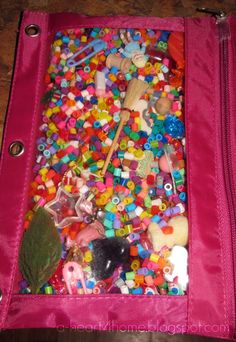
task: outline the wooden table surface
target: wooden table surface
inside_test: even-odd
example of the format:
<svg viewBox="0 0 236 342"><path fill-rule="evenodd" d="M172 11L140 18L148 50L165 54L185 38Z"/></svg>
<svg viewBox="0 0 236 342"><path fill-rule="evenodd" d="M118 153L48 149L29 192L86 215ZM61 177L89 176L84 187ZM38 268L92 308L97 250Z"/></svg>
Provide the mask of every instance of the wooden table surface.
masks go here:
<svg viewBox="0 0 236 342"><path fill-rule="evenodd" d="M76 12L88 15L131 15L154 16L164 17L167 16L193 16L202 15L195 11L196 7L205 7L222 9L231 14L236 14L236 0L203 1L193 0L171 0L173 1L156 0L152 1L148 0L99 0L85 1L81 0L77 1L59 0L52 1L48 0L13 0L11 1L2 1L0 5L0 46L1 50L0 57L0 92L1 96L0 107L0 139L1 137L7 105L10 89L14 58L14 54L16 42L16 36L20 14L25 9L36 10L40 10L52 12ZM59 331L51 329L25 329L21 330L3 331L0 335L0 342L26 341L33 342L52 342L56 341L61 342L81 341L86 342L94 341L99 342L110 341L119 342L125 340L143 342L161 341L165 342L169 341L173 342L188 341L196 342L205 341L223 341L218 339L211 339L195 336L167 335L158 333L130 332L107 332L77 331L71 330Z"/></svg>

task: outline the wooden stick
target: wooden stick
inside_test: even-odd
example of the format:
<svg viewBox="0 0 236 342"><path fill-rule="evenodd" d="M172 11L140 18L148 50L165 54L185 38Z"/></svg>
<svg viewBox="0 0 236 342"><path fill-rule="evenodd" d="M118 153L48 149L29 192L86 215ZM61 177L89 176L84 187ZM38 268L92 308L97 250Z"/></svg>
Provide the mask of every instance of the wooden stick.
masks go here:
<svg viewBox="0 0 236 342"><path fill-rule="evenodd" d="M114 138L111 146L107 156L102 170L101 173L102 176L105 175L107 168L111 159L113 153L116 147L117 142L119 138L121 132L125 123L128 121L129 117L129 111L125 110L122 110L120 116L121 114L121 119Z"/></svg>
<svg viewBox="0 0 236 342"><path fill-rule="evenodd" d="M133 108L142 95L145 93L149 86L147 83L138 79L134 78L129 83L126 94L124 102L124 108L125 109L121 110L120 117L120 122L115 136L109 151L102 170L100 175L104 176L107 170L107 168L109 164L113 153L116 147L119 137L124 125L129 119L130 112Z"/></svg>

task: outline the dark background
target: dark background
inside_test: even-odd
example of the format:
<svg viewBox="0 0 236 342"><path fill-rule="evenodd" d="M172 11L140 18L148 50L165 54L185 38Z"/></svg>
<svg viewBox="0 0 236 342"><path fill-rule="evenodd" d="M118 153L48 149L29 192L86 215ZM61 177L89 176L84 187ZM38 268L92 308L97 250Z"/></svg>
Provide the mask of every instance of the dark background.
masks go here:
<svg viewBox="0 0 236 342"><path fill-rule="evenodd" d="M20 14L24 9L50 11L48 12L60 12L64 11L75 12L88 15L131 15L154 16L164 17L167 16L198 16L202 14L196 12L196 7L206 7L225 10L229 14L236 14L236 0L201 1L193 0L156 0L152 1L148 0L92 0L88 1L82 0L79 1L59 0L52 1L48 0L34 0L22 1L18 0L6 1L2 0L0 4L0 92L1 96L0 107L0 139L1 137L4 119L8 98L13 67L16 38ZM52 329L23 329L21 330L4 331L0 333L0 342L16 342L20 341L39 342L77 342L81 341L86 342L94 341L99 342L104 342L109 341L118 342L126 340L132 342L136 341L141 342L147 342L158 341L165 342L169 341L173 342L192 341L192 342L223 341L219 339L212 339L203 337L175 335L175 336L157 333L147 332L113 332L81 331L69 330L59 331Z"/></svg>

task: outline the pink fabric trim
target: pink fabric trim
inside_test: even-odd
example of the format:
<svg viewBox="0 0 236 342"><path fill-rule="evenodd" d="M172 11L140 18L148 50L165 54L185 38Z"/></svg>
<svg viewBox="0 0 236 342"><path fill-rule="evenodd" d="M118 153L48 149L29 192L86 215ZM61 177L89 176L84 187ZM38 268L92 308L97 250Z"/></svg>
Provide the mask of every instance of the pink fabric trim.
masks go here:
<svg viewBox="0 0 236 342"><path fill-rule="evenodd" d="M222 174L223 164L221 156L221 141L220 78L219 45L218 34L214 18L186 19L186 59L187 63L186 70L186 112L188 195L190 229L189 250L189 273L190 281L189 285L188 320L188 333L227 338L233 336L234 327L232 299L234 295L230 290L233 282L232 268L231 239L230 225L226 207L227 203ZM196 42L201 41L201 48Z"/></svg>
<svg viewBox="0 0 236 342"><path fill-rule="evenodd" d="M0 247L2 255L2 261L0 264L0 287L3 294L3 298L0 304L0 328L4 327L4 323L8 310L12 293L13 284L18 262L18 253L19 243L22 233L23 219L28 199L27 196L32 163L35 135L39 110L39 104L42 85L42 76L45 70L43 63L43 55L45 54L44 43L46 41L47 29L47 16L43 14L38 15L32 14L31 17L25 15L23 19L19 39L19 43L10 100L5 126L5 130L2 148L0 171L0 186L1 190L0 199L1 212L0 223ZM25 150L23 155L19 157L11 157L8 152L8 148L12 141L20 141L24 144ZM31 38L26 35L24 31L25 26L33 22L42 28L40 36L36 38ZM33 66L37 66L35 70Z"/></svg>
<svg viewBox="0 0 236 342"><path fill-rule="evenodd" d="M50 296L43 295L39 296L25 295L13 295L7 321L5 327L8 328L41 327L53 327L58 328L67 327L77 329L119 330L123 330L134 331L138 330L149 331L157 331L175 333L186 333L187 311L187 296L153 296L117 295L114 294L110 295L103 295L59 296Z"/></svg>

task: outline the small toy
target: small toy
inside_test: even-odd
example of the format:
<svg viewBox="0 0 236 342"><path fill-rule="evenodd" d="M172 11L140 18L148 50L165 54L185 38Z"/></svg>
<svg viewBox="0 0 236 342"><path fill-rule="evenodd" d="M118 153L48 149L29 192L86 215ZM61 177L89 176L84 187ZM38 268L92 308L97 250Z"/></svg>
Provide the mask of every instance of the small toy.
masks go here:
<svg viewBox="0 0 236 342"><path fill-rule="evenodd" d="M106 60L106 65L109 69L114 66L119 69L123 74L128 73L132 63L130 62L132 61L128 58L123 58L115 54L109 54Z"/></svg>
<svg viewBox="0 0 236 342"><path fill-rule="evenodd" d="M181 290L186 291L188 282L187 263L188 265L188 253L186 248L182 246L174 246L171 251L171 253L168 259L170 262L172 266L172 273L170 274L165 274L165 279L169 282L173 282L176 277L178 277L176 281Z"/></svg>
<svg viewBox="0 0 236 342"><path fill-rule="evenodd" d="M96 278L96 279L100 280L105 279L111 276L115 270L115 268L119 266L128 262L129 258L129 244L127 240L122 238L116 237L111 238L107 238L100 240L93 240L93 258L91 266L92 266L92 270Z"/></svg>
<svg viewBox="0 0 236 342"><path fill-rule="evenodd" d="M75 240L71 240L68 236L66 244L67 248L69 248L75 244L73 243L77 243L79 247L86 247L92 241L98 239L102 239L104 236L104 228L102 224L99 221L95 220L95 221L87 225L87 227L80 231L77 236Z"/></svg>
<svg viewBox="0 0 236 342"><path fill-rule="evenodd" d="M172 104L172 102L169 98L165 97L162 97L158 99L155 104L155 109L157 112L158 113L162 115L167 115L165 114L170 113Z"/></svg>
<svg viewBox="0 0 236 342"><path fill-rule="evenodd" d="M166 246L171 249L174 245L185 246L187 245L188 239L188 221L186 217L184 216L175 216L168 221L168 226L173 228L173 230L171 234L164 234L165 230L163 231L157 223L151 223L148 227L148 237L152 244L153 248L156 252L160 251L162 247Z"/></svg>
<svg viewBox="0 0 236 342"><path fill-rule="evenodd" d="M137 68L143 68L147 62L148 58L145 54L146 46L143 42L140 48L140 44L132 39L130 32L126 32L125 30L120 30L120 37L124 44L125 44L125 48L124 49L120 49L120 52L126 57L130 58L134 64ZM126 33L126 37L125 34Z"/></svg>
<svg viewBox="0 0 236 342"><path fill-rule="evenodd" d="M83 220L83 216L81 212L76 212L75 208L76 202L80 199L81 195L80 193L75 194L71 194L66 191L63 187L59 187L55 198L51 201L46 204L44 208L53 216L54 220L56 226L62 228L67 225L73 222L82 222Z"/></svg>
<svg viewBox="0 0 236 342"><path fill-rule="evenodd" d="M83 270L81 266L77 262L71 261L72 262L67 262L64 266L62 271L63 277L65 281L69 294L78 294L75 292L77 289L77 282L80 281L81 283L85 294L87 293L87 289L85 283Z"/></svg>
<svg viewBox="0 0 236 342"><path fill-rule="evenodd" d="M81 64L95 55L99 52L105 49L106 49L107 43L104 41L100 39L98 39L91 42L86 45L67 60L67 64L69 67L73 67L77 66ZM84 51L85 51L90 48L94 49L93 50L92 52L83 58L77 61L76 60L79 55Z"/></svg>

